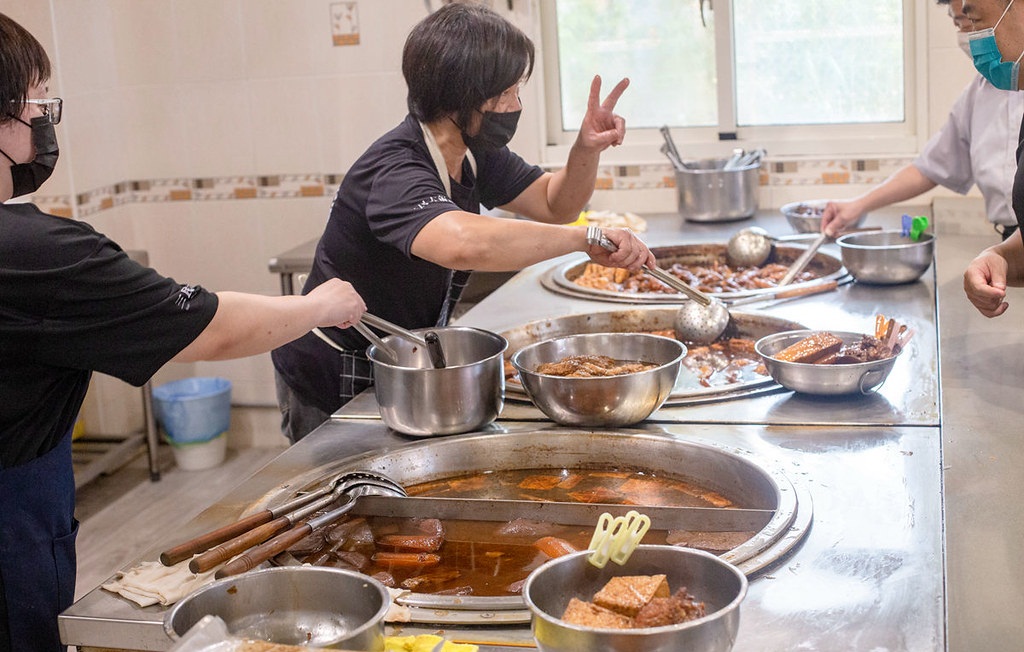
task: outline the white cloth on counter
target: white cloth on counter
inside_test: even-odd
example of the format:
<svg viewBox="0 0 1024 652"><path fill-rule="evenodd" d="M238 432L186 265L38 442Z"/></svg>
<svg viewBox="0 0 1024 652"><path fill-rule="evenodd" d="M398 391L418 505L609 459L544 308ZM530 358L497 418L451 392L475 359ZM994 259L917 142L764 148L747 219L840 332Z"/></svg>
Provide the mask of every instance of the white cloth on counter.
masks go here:
<svg viewBox="0 0 1024 652"><path fill-rule="evenodd" d="M116 593L144 607L156 604L171 605L204 585L213 581L215 573L221 566L199 574L192 573L188 567L189 559L172 566L165 566L158 561L146 561L126 571L121 571L115 579L102 585L103 589Z"/></svg>

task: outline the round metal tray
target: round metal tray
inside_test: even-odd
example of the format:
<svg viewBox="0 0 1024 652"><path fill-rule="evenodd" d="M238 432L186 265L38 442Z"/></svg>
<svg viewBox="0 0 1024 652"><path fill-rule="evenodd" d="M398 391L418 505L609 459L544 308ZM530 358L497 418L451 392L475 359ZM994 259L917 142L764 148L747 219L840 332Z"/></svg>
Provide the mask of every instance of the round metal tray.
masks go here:
<svg viewBox="0 0 1024 652"><path fill-rule="evenodd" d="M509 343L506 353L506 359L523 347L539 341L574 334L612 332L639 332L672 329L676 308L658 307L643 307L633 309L572 315L535 321L500 333ZM699 400L728 397L738 393L745 394L752 390L779 387L768 373L743 379L738 382L707 387L702 385L697 375L684 364L665 406L690 404ZM762 314L731 311L730 323L722 337L741 337L756 341L762 337L780 332L806 328L795 322ZM529 401L524 389L518 383L506 382L506 398ZM751 358L757 360L757 355L752 353Z"/></svg>
<svg viewBox="0 0 1024 652"><path fill-rule="evenodd" d="M643 471L683 479L727 496L739 506L775 512L767 524L750 539L720 556L750 576L772 565L794 548L809 531L812 517L811 495L779 470L766 465L746 451L705 440L641 431L583 431L564 427L514 433L460 435L410 444L397 449L357 455L308 471L279 486L251 507L251 511L277 506L294 497L297 489L309 489L345 471L368 470L383 473L406 486L484 471L500 470L581 468ZM451 596L413 593L400 596L396 602L409 609L410 622L479 625L504 625L529 622L530 614L520 596L496 597ZM279 564L299 563L286 552L275 559ZM643 505L633 506L642 513Z"/></svg>
<svg viewBox="0 0 1024 652"><path fill-rule="evenodd" d="M595 289L578 285L573 281L582 274L590 260L585 258L557 264L542 277L542 285L551 291L575 297L615 302L650 304L679 303L688 299L677 293L629 293ZM702 243L650 248L657 258L659 266L666 269L676 263L687 265L705 265L717 261L722 263L726 262L726 243ZM848 273L838 257L818 251L804 270L815 275L815 280L791 283L788 287L797 288L822 280L838 280ZM768 262L788 265L795 261L806 249L799 247L776 245ZM770 295L779 288L773 287L731 292L709 293L726 301L747 297Z"/></svg>

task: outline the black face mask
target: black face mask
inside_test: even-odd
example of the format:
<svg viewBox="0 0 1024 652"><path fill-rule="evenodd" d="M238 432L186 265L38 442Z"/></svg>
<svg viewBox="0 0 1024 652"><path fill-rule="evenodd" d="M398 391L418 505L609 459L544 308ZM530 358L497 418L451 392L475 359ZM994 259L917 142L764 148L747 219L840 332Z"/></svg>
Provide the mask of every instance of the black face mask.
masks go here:
<svg viewBox="0 0 1024 652"><path fill-rule="evenodd" d="M5 152L0 152L14 164L10 167L13 184L13 197L34 193L50 176L54 169L58 158L59 152L54 126L45 115L33 118L29 124L17 117L15 119L31 128L33 142L36 153L34 160L28 163L17 163Z"/></svg>
<svg viewBox="0 0 1024 652"><path fill-rule="evenodd" d="M490 111L482 112L482 117L478 135L470 136L463 127L461 134L464 142L470 150L496 150L507 145L515 133L521 111L499 113Z"/></svg>

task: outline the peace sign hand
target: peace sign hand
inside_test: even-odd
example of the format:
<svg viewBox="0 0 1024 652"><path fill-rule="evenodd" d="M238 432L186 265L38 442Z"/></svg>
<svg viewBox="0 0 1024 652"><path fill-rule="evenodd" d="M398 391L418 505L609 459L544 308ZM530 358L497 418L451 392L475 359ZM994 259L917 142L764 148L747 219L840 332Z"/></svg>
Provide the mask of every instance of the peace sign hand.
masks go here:
<svg viewBox="0 0 1024 652"><path fill-rule="evenodd" d="M576 144L599 153L611 146L617 146L623 143L625 132L625 119L613 112L617 101L629 84L629 78L624 78L618 83L603 101L600 101L601 79L597 74L592 81L587 110L582 122Z"/></svg>

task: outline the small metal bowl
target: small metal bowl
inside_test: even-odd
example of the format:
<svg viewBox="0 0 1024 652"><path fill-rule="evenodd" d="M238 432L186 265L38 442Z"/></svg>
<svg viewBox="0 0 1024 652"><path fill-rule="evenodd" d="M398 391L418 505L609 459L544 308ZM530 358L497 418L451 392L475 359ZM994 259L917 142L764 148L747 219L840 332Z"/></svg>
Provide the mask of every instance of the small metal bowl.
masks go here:
<svg viewBox="0 0 1024 652"><path fill-rule="evenodd" d="M822 212L830 200L826 199L816 199L787 203L780 208L791 227L798 233L817 233L821 232ZM866 218L866 214L860 217L855 224L849 225L848 228L860 227Z"/></svg>
<svg viewBox="0 0 1024 652"><path fill-rule="evenodd" d="M730 564L707 552L682 547L661 545L640 545L622 567L610 562L601 570L587 561L591 551L582 551L553 559L531 573L524 584L523 596L532 614L532 631L541 652L644 652L684 650L695 652L726 652L732 648L739 628L739 607L747 592L748 582L743 573ZM673 592L684 586L696 600L705 602L707 616L676 625L626 630L595 628L566 623L560 619L572 597L588 601L613 576L648 575L665 574Z"/></svg>
<svg viewBox="0 0 1024 652"><path fill-rule="evenodd" d="M288 566L255 571L224 579L202 587L178 602L164 617L164 630L175 641L208 614L219 616L234 636L282 644L369 650L383 650L385 619L390 603L390 596L382 583L362 574L337 568L302 566Z"/></svg>
<svg viewBox="0 0 1024 652"><path fill-rule="evenodd" d="M839 237L836 241L841 251L842 263L858 282L887 285L909 283L918 280L932 264L934 249L934 236L923 232L915 242L897 230L882 231L852 233Z"/></svg>
<svg viewBox="0 0 1024 652"><path fill-rule="evenodd" d="M594 333L573 335L538 342L522 348L512 356L511 362L518 372L525 392L543 413L559 424L575 426L617 427L634 424L644 420L663 404L672 390L687 350L683 344L675 339L643 333ZM604 355L618 360L639 361L657 364L656 368L624 375L601 377L568 377L540 374L535 371L540 364L558 361L570 355Z"/></svg>
<svg viewBox="0 0 1024 652"><path fill-rule="evenodd" d="M821 331L809 330L797 330L778 333L762 337L755 345L755 350L761 357L771 377L782 386L795 392L818 395L828 395L869 394L879 388L887 378L898 356L876 361L848 364L811 364L778 360L774 356L792 344ZM864 334L830 330L829 332L843 340L844 344L852 344L861 340Z"/></svg>

